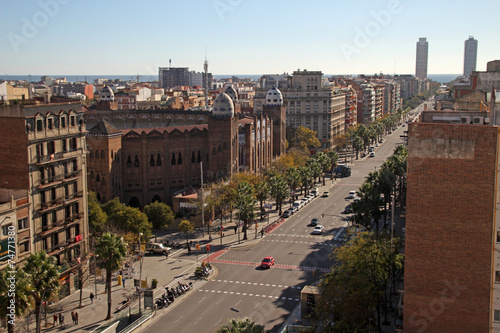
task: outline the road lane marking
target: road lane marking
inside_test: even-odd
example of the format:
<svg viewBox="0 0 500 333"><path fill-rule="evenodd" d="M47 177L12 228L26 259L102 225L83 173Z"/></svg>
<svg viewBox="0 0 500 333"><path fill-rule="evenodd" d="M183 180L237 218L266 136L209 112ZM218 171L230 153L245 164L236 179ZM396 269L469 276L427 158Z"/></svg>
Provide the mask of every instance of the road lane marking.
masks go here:
<svg viewBox="0 0 500 333"><path fill-rule="evenodd" d="M222 298L215 304L219 304L223 299L224 301L224 298Z"/></svg>
<svg viewBox="0 0 500 333"><path fill-rule="evenodd" d="M218 324L223 320L221 319L213 326L218 327Z"/></svg>
<svg viewBox="0 0 500 333"><path fill-rule="evenodd" d="M207 298L205 297L204 297L197 303L200 303Z"/></svg>
<svg viewBox="0 0 500 333"><path fill-rule="evenodd" d="M181 316L177 318L174 322L175 323L183 317L183 315L181 315Z"/></svg>
<svg viewBox="0 0 500 333"><path fill-rule="evenodd" d="M196 321L194 323L195 325L203 318L201 317Z"/></svg>

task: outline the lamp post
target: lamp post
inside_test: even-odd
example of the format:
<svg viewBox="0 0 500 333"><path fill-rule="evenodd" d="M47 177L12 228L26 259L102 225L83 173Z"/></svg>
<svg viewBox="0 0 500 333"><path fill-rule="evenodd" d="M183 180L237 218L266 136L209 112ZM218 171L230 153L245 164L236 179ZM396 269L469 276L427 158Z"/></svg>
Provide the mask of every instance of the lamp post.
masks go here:
<svg viewBox="0 0 500 333"><path fill-rule="evenodd" d="M94 293L96 301L97 299L97 261L98 255L95 255L94 258L94 273L95 271L94 277L95 293Z"/></svg>
<svg viewBox="0 0 500 333"><path fill-rule="evenodd" d="M142 282L142 260L143 262L141 247L141 239L142 233L139 233L139 249L140 263L140 267L139 286L139 315L142 316L141 298L142 290L141 292Z"/></svg>

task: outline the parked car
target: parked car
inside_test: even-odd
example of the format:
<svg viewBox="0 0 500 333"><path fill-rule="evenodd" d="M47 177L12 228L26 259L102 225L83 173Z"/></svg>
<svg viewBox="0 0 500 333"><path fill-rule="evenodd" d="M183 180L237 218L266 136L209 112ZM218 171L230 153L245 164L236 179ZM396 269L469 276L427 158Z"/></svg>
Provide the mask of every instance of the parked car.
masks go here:
<svg viewBox="0 0 500 333"><path fill-rule="evenodd" d="M329 197L330 196L330 192L328 191L324 191L322 196L325 197Z"/></svg>
<svg viewBox="0 0 500 333"><path fill-rule="evenodd" d="M291 214L289 210L285 210L287 211L284 211L281 217L284 218L288 218L292 215Z"/></svg>
<svg viewBox="0 0 500 333"><path fill-rule="evenodd" d="M273 257L269 256L263 259L260 266L262 268L271 268L275 263L275 261Z"/></svg>
<svg viewBox="0 0 500 333"><path fill-rule="evenodd" d="M348 196L349 199L353 199L356 195L356 191L352 190L351 190L348 195Z"/></svg>
<svg viewBox="0 0 500 333"><path fill-rule="evenodd" d="M315 227L312 232L312 234L322 234L324 230L324 227L322 225L319 225L315 226Z"/></svg>
<svg viewBox="0 0 500 333"><path fill-rule="evenodd" d="M287 210L292 210L293 214L297 212L298 210L298 208L294 206L291 207Z"/></svg>
<svg viewBox="0 0 500 333"><path fill-rule="evenodd" d="M318 218L314 218L312 219L310 224L313 226L317 226L319 222Z"/></svg>
<svg viewBox="0 0 500 333"><path fill-rule="evenodd" d="M314 189L309 192L316 197L317 195L318 197L318 193L319 193L317 189Z"/></svg>
<svg viewBox="0 0 500 333"><path fill-rule="evenodd" d="M375 157L375 152L371 152L369 155L369 157Z"/></svg>
<svg viewBox="0 0 500 333"><path fill-rule="evenodd" d="M344 213L348 214L354 212L352 211L352 207L351 205L347 205L345 208Z"/></svg>

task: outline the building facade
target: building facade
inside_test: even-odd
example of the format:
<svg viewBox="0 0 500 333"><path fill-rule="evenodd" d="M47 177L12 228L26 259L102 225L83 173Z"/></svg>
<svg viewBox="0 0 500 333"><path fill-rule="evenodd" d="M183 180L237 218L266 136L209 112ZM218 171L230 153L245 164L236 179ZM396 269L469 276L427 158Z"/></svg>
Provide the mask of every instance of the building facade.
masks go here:
<svg viewBox="0 0 500 333"><path fill-rule="evenodd" d="M422 79L426 79L427 77L428 59L428 43L426 39L427 38L419 38L419 40L416 45L416 72L415 77Z"/></svg>
<svg viewBox="0 0 500 333"><path fill-rule="evenodd" d="M67 101L51 102L47 100L31 105L18 105L0 106L0 131L4 148L0 152L0 164L2 168L0 175L0 191L14 193L10 200L12 206L27 202L27 211L22 209L16 217L11 217L12 221L23 235L29 244L21 243L19 253L45 251L56 259L62 287L59 295L64 296L73 292L77 286L75 273L81 266L89 247L88 229L86 141L81 104Z"/></svg>
<svg viewBox="0 0 500 333"><path fill-rule="evenodd" d="M464 70L463 75L466 76L470 76L473 71L476 71L477 53L478 41L472 36L470 36L464 43Z"/></svg>
<svg viewBox="0 0 500 333"><path fill-rule="evenodd" d="M315 71L299 70L293 72L293 76L285 75L267 75L262 78L260 86L267 87L272 84L280 89L283 95L284 104L286 109L286 125L295 128L302 126L317 132L317 136L323 148L334 148L333 139L337 136L344 134L345 130L346 98L346 94L332 85L325 85L323 81L321 71ZM255 94L253 106L255 114L260 114L266 104L266 94L269 88L257 88Z"/></svg>

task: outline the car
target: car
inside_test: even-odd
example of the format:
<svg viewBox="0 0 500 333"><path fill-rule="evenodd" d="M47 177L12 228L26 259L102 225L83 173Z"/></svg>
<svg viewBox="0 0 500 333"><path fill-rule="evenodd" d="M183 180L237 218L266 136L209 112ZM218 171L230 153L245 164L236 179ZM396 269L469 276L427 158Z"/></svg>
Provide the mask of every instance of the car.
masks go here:
<svg viewBox="0 0 500 333"><path fill-rule="evenodd" d="M289 208L285 211L288 211L290 215L292 215L296 212L295 211L292 207Z"/></svg>
<svg viewBox="0 0 500 333"><path fill-rule="evenodd" d="M304 206L310 201L308 199L304 198L301 199L302 203L302 206Z"/></svg>
<svg viewBox="0 0 500 333"><path fill-rule="evenodd" d="M344 213L348 214L354 212L352 211L352 207L351 205L347 205L344 210Z"/></svg>
<svg viewBox="0 0 500 333"><path fill-rule="evenodd" d="M313 226L314 226L318 225L319 221L318 218L314 218L312 219L310 224Z"/></svg>
<svg viewBox="0 0 500 333"><path fill-rule="evenodd" d="M371 152L369 155L369 157L375 157L375 152Z"/></svg>
<svg viewBox="0 0 500 333"><path fill-rule="evenodd" d="M291 210L293 213L292 214L296 213L298 210L298 208L293 206L291 207L287 210Z"/></svg>
<svg viewBox="0 0 500 333"><path fill-rule="evenodd" d="M272 265L273 267L275 263L275 259L273 257L269 256L263 259L260 266L262 268L271 268Z"/></svg>
<svg viewBox="0 0 500 333"><path fill-rule="evenodd" d="M171 249L170 247L167 247L160 243L148 242L146 246L145 252L149 253L150 254L158 254L167 255L170 253Z"/></svg>
<svg viewBox="0 0 500 333"><path fill-rule="evenodd" d="M287 209L282 215L281 217L284 218L288 218L292 215L291 214Z"/></svg>
<svg viewBox="0 0 500 333"><path fill-rule="evenodd" d="M314 196L316 196L314 197L318 196L318 191L316 189L312 189L310 193Z"/></svg>
<svg viewBox="0 0 500 333"><path fill-rule="evenodd" d="M315 226L315 227L312 232L312 234L322 234L324 230L324 227L322 225L319 225Z"/></svg>
<svg viewBox="0 0 500 333"><path fill-rule="evenodd" d="M373 152L375 148L374 146L370 146L369 148L369 152Z"/></svg>
<svg viewBox="0 0 500 333"><path fill-rule="evenodd" d="M360 201L360 198L359 197L355 197L353 201L356 202Z"/></svg>
<svg viewBox="0 0 500 333"><path fill-rule="evenodd" d="M330 196L330 192L328 191L324 191L322 196L325 197L329 197Z"/></svg>
<svg viewBox="0 0 500 333"><path fill-rule="evenodd" d="M379 141L379 143L383 143L384 141L384 139L382 137Z"/></svg>
<svg viewBox="0 0 500 333"><path fill-rule="evenodd" d="M348 196L349 199L353 199L356 195L356 191L352 190L351 190L348 195Z"/></svg>
<svg viewBox="0 0 500 333"><path fill-rule="evenodd" d="M311 200L316 196L314 195L312 193L308 195L307 198L309 198L309 201L313 201Z"/></svg>

